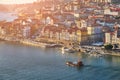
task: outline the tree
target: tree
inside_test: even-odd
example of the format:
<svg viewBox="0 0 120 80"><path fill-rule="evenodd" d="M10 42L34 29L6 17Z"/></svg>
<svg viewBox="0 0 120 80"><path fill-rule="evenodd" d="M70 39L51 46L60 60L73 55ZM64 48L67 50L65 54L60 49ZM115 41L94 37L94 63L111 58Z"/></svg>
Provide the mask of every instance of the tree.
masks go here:
<svg viewBox="0 0 120 80"><path fill-rule="evenodd" d="M114 49L115 49L119 48L118 44L115 44L113 45Z"/></svg>
<svg viewBox="0 0 120 80"><path fill-rule="evenodd" d="M103 47L107 50L112 50L113 46L112 44L108 44Z"/></svg>

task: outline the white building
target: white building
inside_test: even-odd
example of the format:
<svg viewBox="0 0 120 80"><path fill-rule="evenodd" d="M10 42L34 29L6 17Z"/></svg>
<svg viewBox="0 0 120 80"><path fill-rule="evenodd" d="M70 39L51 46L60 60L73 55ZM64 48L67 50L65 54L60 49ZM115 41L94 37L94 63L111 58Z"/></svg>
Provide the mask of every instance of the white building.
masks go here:
<svg viewBox="0 0 120 80"><path fill-rule="evenodd" d="M83 27L87 27L87 22L85 20L81 20L80 22L81 26L80 25L81 29Z"/></svg>
<svg viewBox="0 0 120 80"><path fill-rule="evenodd" d="M47 25L49 24L53 25L54 24L53 19L52 19L49 17L47 17L45 21L46 26Z"/></svg>
<svg viewBox="0 0 120 80"><path fill-rule="evenodd" d="M24 27L23 32L23 36L26 38L30 37L30 33L31 27L27 26L28 27Z"/></svg>
<svg viewBox="0 0 120 80"><path fill-rule="evenodd" d="M95 2L107 3L111 3L113 1L111 0L91 0Z"/></svg>

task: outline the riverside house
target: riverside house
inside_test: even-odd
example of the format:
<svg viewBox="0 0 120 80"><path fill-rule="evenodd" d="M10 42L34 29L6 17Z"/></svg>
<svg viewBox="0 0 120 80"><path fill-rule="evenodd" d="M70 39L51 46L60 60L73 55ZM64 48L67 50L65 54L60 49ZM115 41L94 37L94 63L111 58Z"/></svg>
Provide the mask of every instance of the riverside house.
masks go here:
<svg viewBox="0 0 120 80"><path fill-rule="evenodd" d="M115 31L110 32L106 32L105 35L105 43L109 43L108 44L110 43L115 44L120 44L120 29L117 25L117 28L115 25L114 30Z"/></svg>
<svg viewBox="0 0 120 80"><path fill-rule="evenodd" d="M88 41L88 33L87 28L80 28L82 29L78 29L76 35L77 33L77 41L81 44L86 44Z"/></svg>
<svg viewBox="0 0 120 80"><path fill-rule="evenodd" d="M72 42L70 41L75 42L83 42L87 41L87 37L83 37L86 35L87 35L87 29L84 28L78 29L79 28L75 26L75 27L68 28L61 26L56 26L58 27L52 25L46 26L42 29L41 34L41 36L39 36L47 39L62 41L68 41Z"/></svg>

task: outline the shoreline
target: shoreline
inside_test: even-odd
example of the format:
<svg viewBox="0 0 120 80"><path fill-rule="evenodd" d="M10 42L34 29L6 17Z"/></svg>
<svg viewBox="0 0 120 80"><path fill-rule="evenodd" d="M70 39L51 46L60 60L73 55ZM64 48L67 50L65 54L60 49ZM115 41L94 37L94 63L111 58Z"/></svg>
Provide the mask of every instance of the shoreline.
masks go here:
<svg viewBox="0 0 120 80"><path fill-rule="evenodd" d="M52 41L52 43L48 41L46 42L39 41L35 41L30 39L15 39L10 37L4 38L6 37L1 37L0 35L0 40L3 41L13 42L18 43L25 45L33 46L43 48L51 48L62 47L66 47L66 44L54 43L56 42L53 43ZM102 47L99 47L99 48L95 46L92 46L84 47L84 45L82 46L78 46L81 48L75 47L73 48L78 52L85 54L89 54L90 51L91 53L94 49L96 53L100 53L102 55L119 56L120 58L120 49L118 50L110 50L112 51L107 50L103 50ZM72 45L69 46L69 47L70 48Z"/></svg>
<svg viewBox="0 0 120 80"><path fill-rule="evenodd" d="M19 43L32 46L44 48L49 48L62 47L63 45L62 44L52 43L48 42L50 41L47 42L37 41L26 39L22 40L20 40Z"/></svg>

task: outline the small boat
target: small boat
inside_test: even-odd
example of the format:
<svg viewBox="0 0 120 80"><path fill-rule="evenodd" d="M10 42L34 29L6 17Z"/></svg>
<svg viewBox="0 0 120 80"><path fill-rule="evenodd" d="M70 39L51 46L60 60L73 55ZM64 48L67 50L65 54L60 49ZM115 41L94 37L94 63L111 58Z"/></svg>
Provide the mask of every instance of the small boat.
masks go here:
<svg viewBox="0 0 120 80"><path fill-rule="evenodd" d="M62 47L62 51L66 51L64 52L69 51L69 48L66 47Z"/></svg>
<svg viewBox="0 0 120 80"><path fill-rule="evenodd" d="M64 47L62 47L62 52L65 51L63 52L71 53L75 53L77 51L75 50L70 48Z"/></svg>
<svg viewBox="0 0 120 80"><path fill-rule="evenodd" d="M66 65L71 66L75 67L73 66L78 67L84 66L83 65L82 61L74 62L68 61L67 60Z"/></svg>

